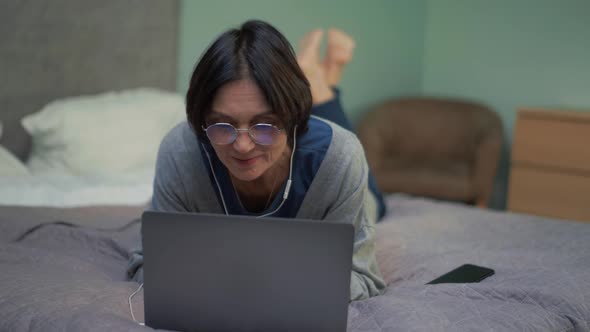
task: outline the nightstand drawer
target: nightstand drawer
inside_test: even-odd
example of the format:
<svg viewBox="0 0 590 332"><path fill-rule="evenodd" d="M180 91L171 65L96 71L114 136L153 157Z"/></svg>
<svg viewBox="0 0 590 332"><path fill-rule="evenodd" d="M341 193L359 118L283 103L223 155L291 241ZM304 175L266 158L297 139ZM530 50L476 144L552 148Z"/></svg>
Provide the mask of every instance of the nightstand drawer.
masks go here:
<svg viewBox="0 0 590 332"><path fill-rule="evenodd" d="M565 117L537 116L533 113L520 112L516 124L512 158L513 163L519 164L524 163L575 171L590 172L590 116L588 121L572 119Z"/></svg>
<svg viewBox="0 0 590 332"><path fill-rule="evenodd" d="M510 177L509 199L508 204L509 210L552 217L584 221L590 221L590 176L575 174L558 173L549 170L537 169L524 166L513 165Z"/></svg>

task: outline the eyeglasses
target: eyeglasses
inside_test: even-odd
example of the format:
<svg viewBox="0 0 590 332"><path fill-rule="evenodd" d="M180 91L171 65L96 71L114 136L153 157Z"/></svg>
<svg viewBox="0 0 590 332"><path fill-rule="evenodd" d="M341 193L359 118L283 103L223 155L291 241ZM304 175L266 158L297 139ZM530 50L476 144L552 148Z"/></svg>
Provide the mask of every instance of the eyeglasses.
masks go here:
<svg viewBox="0 0 590 332"><path fill-rule="evenodd" d="M210 141L215 144L224 145L232 144L237 138L239 132L248 132L249 137L257 144L262 145L270 145L274 144L278 136L282 130L271 124L263 123L256 124L247 129L238 129L228 123L215 123L206 128L202 127Z"/></svg>

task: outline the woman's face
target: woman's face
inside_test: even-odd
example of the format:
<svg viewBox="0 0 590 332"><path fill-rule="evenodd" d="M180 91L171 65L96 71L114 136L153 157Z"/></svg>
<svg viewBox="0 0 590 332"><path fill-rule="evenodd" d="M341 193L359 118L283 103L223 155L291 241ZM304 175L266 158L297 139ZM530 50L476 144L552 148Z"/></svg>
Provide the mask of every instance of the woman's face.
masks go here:
<svg viewBox="0 0 590 332"><path fill-rule="evenodd" d="M228 123L239 129L246 129L256 124L263 123L271 124L283 129L280 120L277 115L273 114L261 91L255 83L250 80L245 79L231 82L221 87L214 98L210 112L206 117L206 127L216 123ZM255 143L245 131L240 132L233 143L225 145L212 144L218 157L234 177L243 181L251 181L259 178L277 162L286 151L287 147L287 134L282 130L272 145L260 145Z"/></svg>

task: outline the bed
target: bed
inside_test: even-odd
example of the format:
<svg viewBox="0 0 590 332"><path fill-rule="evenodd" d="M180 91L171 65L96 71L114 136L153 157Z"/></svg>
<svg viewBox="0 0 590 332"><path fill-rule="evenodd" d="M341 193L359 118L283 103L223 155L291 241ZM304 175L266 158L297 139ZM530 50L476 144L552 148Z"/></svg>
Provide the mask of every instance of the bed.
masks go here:
<svg viewBox="0 0 590 332"><path fill-rule="evenodd" d="M590 227L584 223L554 220L502 212L492 212L466 206L401 195L387 196L389 212L385 220L378 225L377 258L388 286L383 295L364 301L354 302L349 306L348 331L589 331L590 325ZM135 323L131 318L128 297L137 287L136 283L126 281L125 270L129 252L139 241L139 216L144 206L96 207L76 208L4 207L0 209L0 331L59 331L150 330ZM452 284L424 285L430 280L464 263L473 263L493 268L497 273L478 284ZM138 321L143 321L142 292L131 301ZM35 227L40 224L59 220L65 223Z"/></svg>
<svg viewBox="0 0 590 332"><path fill-rule="evenodd" d="M132 320L129 298L139 284L128 281L125 273L130 251L140 243L140 216L150 199L155 145L167 127L181 120L181 97L175 94L178 3L174 1L45 1L25 2L12 0L5 3L1 22L13 29L0 29L0 35L10 51L0 54L7 81L15 83L0 92L0 121L3 125L0 146L0 331L149 331ZM590 224L485 210L463 205L396 194L387 196L388 214L377 227L377 259L388 286L381 296L349 304L348 331L589 331L590 323ZM494 268L496 274L477 284L424 285L430 280L466 262ZM143 321L143 296L141 291L130 302L138 321ZM121 135L135 144L123 147Z"/></svg>

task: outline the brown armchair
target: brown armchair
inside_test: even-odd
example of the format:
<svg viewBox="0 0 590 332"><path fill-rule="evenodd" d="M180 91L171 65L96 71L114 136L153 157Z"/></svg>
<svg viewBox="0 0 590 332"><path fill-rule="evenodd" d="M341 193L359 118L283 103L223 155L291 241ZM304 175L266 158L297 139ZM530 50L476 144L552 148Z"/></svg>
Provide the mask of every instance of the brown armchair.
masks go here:
<svg viewBox="0 0 590 332"><path fill-rule="evenodd" d="M374 173L379 188L385 192L401 192L440 199L465 202L483 207L489 203L502 144L502 123L497 114L485 106L461 100L430 98L407 98L389 101L366 113L360 121L357 129L359 138L364 146L368 161Z"/></svg>

